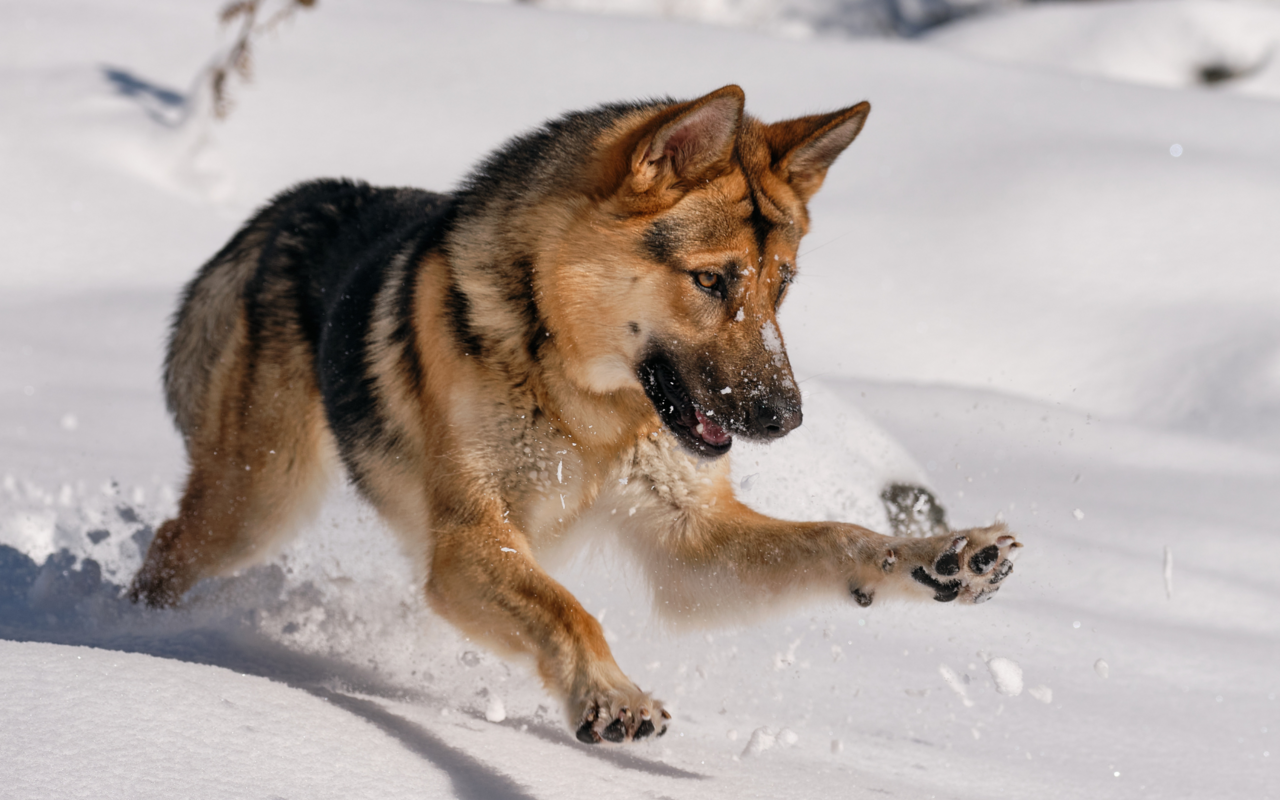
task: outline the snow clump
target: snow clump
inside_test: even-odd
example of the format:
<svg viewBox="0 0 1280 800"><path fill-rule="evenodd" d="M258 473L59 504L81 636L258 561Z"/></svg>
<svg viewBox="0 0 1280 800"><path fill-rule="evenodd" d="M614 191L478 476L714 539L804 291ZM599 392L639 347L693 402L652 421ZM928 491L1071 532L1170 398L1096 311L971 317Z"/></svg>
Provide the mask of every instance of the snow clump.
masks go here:
<svg viewBox="0 0 1280 800"><path fill-rule="evenodd" d="M1023 686L1022 670L1019 664L1012 660L1001 657L996 657L989 660L987 664L989 671L998 691L1007 696L1017 696L1022 692Z"/></svg>

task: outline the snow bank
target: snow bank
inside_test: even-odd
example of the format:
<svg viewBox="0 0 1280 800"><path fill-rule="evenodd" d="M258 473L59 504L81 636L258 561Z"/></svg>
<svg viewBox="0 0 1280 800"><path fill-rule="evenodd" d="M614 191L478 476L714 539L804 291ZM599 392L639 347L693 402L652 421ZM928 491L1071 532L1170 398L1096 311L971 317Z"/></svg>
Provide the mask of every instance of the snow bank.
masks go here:
<svg viewBox="0 0 1280 800"><path fill-rule="evenodd" d="M1263 0L1122 0L1108 3L1042 3L978 17L931 32L929 42L959 52L1008 63L1062 70L1092 76L1172 88L1211 86L1225 91L1280 99L1280 6Z"/></svg>
<svg viewBox="0 0 1280 800"><path fill-rule="evenodd" d="M376 713L366 718L326 701L322 689L302 693L281 683L220 668L110 650L0 640L0 660L5 674L5 700L0 710L0 743L5 796L17 800L59 797L134 798L287 796L334 797L449 796L453 781L405 747L386 746L393 739L378 727Z"/></svg>

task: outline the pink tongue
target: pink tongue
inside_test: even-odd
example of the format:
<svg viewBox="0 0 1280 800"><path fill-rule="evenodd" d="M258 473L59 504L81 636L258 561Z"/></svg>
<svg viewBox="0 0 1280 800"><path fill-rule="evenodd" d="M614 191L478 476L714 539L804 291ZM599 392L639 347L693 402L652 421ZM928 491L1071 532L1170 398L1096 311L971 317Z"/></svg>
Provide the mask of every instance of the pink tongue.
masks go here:
<svg viewBox="0 0 1280 800"><path fill-rule="evenodd" d="M695 430L704 441L714 446L723 445L731 440L731 435L707 417L699 410L694 408L698 424Z"/></svg>

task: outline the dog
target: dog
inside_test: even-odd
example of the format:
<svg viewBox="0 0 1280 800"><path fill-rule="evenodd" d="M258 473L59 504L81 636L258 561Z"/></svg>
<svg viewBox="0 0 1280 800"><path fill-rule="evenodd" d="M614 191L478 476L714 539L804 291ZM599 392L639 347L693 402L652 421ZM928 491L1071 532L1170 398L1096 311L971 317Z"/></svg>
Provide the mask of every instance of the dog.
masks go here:
<svg viewBox="0 0 1280 800"><path fill-rule="evenodd" d="M1019 543L1002 525L956 532L934 523L931 537L896 538L840 522L785 522L757 513L735 499L726 458L734 439L775 440L802 424L801 400L775 316L797 274L797 247L810 226L807 206L832 164L864 127L869 103L767 125L744 113L743 91L732 84L697 99L610 104L560 117L491 153L452 195L329 179L297 185L260 210L187 284L172 326L163 379L168 403L189 453L190 471L176 517L161 525L129 590L133 601L169 607L200 579L231 573L265 556L314 511L337 464L398 535L418 567L429 606L465 633L503 654L529 656L581 742L626 742L665 732L671 715L619 669L595 619L539 565L538 556L565 545L566 531L611 521L647 577L659 609L684 618L709 619L805 598L849 598L863 606L891 595L975 604L992 597L1010 571Z"/></svg>

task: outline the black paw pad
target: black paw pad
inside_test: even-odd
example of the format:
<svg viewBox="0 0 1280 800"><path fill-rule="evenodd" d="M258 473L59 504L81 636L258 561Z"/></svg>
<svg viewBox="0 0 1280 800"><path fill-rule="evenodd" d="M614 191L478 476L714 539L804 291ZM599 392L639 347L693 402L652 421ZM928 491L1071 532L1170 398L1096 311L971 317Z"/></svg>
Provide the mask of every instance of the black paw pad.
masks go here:
<svg viewBox="0 0 1280 800"><path fill-rule="evenodd" d="M622 719L617 719L604 728L600 735L605 740L610 742L617 743L624 741L626 734L624 725Z"/></svg>
<svg viewBox="0 0 1280 800"><path fill-rule="evenodd" d="M973 555L969 562L969 567L972 572L980 575L985 573L999 558L999 548L993 544L982 549Z"/></svg>
<svg viewBox="0 0 1280 800"><path fill-rule="evenodd" d="M594 744L601 740L593 729L593 720L588 719L576 730L576 738L581 742L587 744Z"/></svg>
<svg viewBox="0 0 1280 800"><path fill-rule="evenodd" d="M952 552L945 554L938 559L934 566L934 571L941 575L948 576L958 573L960 569L960 557L958 553Z"/></svg>
<svg viewBox="0 0 1280 800"><path fill-rule="evenodd" d="M1013 562L1010 560L1005 560L995 567L988 584L998 584L1008 576L1013 570Z"/></svg>
<svg viewBox="0 0 1280 800"><path fill-rule="evenodd" d="M858 588L851 588L851 594L857 604L861 607L868 607L873 603L874 592L865 592Z"/></svg>
<svg viewBox="0 0 1280 800"><path fill-rule="evenodd" d="M647 718L640 723L634 736L634 740L640 740L654 733L655 727L652 721Z"/></svg>
<svg viewBox="0 0 1280 800"><path fill-rule="evenodd" d="M916 567L911 576L918 582L927 586L935 591L935 600L942 602L948 602L954 600L958 595L962 585L959 580L943 583L930 576L923 567Z"/></svg>

